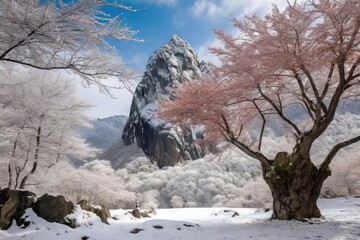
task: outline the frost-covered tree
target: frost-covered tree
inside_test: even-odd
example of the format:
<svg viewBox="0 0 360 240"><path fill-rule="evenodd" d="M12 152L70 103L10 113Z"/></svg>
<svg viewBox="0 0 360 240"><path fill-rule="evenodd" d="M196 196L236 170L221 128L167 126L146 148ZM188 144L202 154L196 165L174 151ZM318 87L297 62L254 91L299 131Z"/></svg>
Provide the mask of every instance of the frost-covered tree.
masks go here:
<svg viewBox="0 0 360 240"><path fill-rule="evenodd" d="M205 124L208 138L213 141L224 139L231 143L248 155L261 163L264 178L271 190L273 198L274 218L303 220L305 218L320 217L321 213L316 203L323 183L331 173L329 166L338 151L360 140L360 136L354 136L333 145L323 159L316 159L320 164L315 164L310 154L314 143L326 131L336 115L338 107L346 97L357 97L359 93L360 73L359 67L360 59L360 1L322 0L311 0L304 3L289 4L283 12L274 6L271 12L263 18L253 16L247 17L242 21L232 20L239 33L236 37L228 35L222 31L216 30L217 37L222 41L223 46L211 50L220 57L222 65L216 69L219 78L189 82L176 91L176 100L163 103L160 115L174 122L186 121L192 124ZM263 135L270 123L272 127L277 125L294 138L293 149L279 152L273 157L266 156L262 149ZM297 118L293 116L294 108L302 118ZM258 129L258 135L254 136L254 129Z"/></svg>
<svg viewBox="0 0 360 240"><path fill-rule="evenodd" d="M117 1L97 0L81 0L73 1L51 0L0 0L0 63L9 62L44 70L55 69L66 69L78 75L88 84L96 84L102 91L107 91L107 84L103 80L109 77L115 77L123 84L132 74L126 67L123 61L119 58L113 45L109 44L109 39L121 41L139 41L133 38L135 32L122 22L121 11L135 11L130 7L115 2ZM109 7L117 9L112 16L102 11Z"/></svg>
<svg viewBox="0 0 360 240"><path fill-rule="evenodd" d="M51 0L0 0L0 106L0 133L2 160L8 162L9 187L23 187L30 175L34 174L41 165L48 167L68 155L77 152L78 156L90 149L73 133L75 125L81 126L86 122L79 116L87 105L75 99L73 84L53 75L45 75L40 70L66 70L76 74L81 77L85 84L96 84L100 90L108 92L108 84L105 80L111 77L119 80L119 86L123 86L132 75L120 58L115 48L109 42L139 41L133 38L135 32L122 22L122 11L135 11L130 7L120 4L115 1L99 0L81 0L73 1ZM39 70L29 72L23 71L23 66ZM115 9L110 16L105 11L109 8ZM11 73L6 70L9 65L14 66ZM17 74L15 70L22 71Z"/></svg>
<svg viewBox="0 0 360 240"><path fill-rule="evenodd" d="M28 181L29 177L36 173L45 174L50 167L72 155L79 158L93 155L94 151L77 135L76 128L89 126L82 114L91 106L87 103L78 99L77 100L74 82L68 79L61 77L55 73L38 70L30 70L25 69L15 71L20 68L18 66L10 71L1 68L0 83L0 122L1 132L0 139L3 145L0 149L0 153L1 167L7 169L8 176L7 187L14 188L24 188Z"/></svg>

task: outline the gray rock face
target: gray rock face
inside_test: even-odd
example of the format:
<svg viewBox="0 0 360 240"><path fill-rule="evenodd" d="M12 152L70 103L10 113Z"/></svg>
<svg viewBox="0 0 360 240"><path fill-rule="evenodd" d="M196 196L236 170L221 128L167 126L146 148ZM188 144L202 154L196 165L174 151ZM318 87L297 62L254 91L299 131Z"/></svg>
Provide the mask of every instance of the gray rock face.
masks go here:
<svg viewBox="0 0 360 240"><path fill-rule="evenodd" d="M129 145L135 142L142 148L145 154L149 156L152 162L158 163L159 167L172 166L185 160L196 159L204 156L204 151L194 141L197 137L201 139L202 133L199 128L182 129L178 126L174 126L155 116L158 106L159 101L165 97L172 98L172 92L174 87L180 83L196 79L203 76L210 76L210 66L204 62L199 62L194 51L187 42L175 35L168 44L164 45L156 51L149 60L142 79L135 91L128 120L124 128L122 136L125 145Z"/></svg>

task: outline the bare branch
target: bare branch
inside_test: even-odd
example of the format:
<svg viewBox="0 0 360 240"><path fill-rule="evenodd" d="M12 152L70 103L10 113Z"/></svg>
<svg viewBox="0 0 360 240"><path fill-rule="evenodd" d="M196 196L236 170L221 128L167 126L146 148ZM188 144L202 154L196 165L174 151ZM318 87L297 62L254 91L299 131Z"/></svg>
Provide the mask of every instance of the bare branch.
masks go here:
<svg viewBox="0 0 360 240"><path fill-rule="evenodd" d="M263 113L259 107L254 100L253 103L258 111L262 119L262 124L260 132L258 147L258 151L261 151L262 140L265 127L266 121L266 119Z"/></svg>
<svg viewBox="0 0 360 240"><path fill-rule="evenodd" d="M316 100L315 109L315 121L318 125L321 118L321 111L322 109L325 114L327 112L327 108L325 104L323 102L316 85L314 79L308 69L303 65L302 64L301 68L307 77L311 86L311 88L314 94Z"/></svg>
<svg viewBox="0 0 360 240"><path fill-rule="evenodd" d="M224 115L221 116L221 117L225 126L222 126L223 130L222 133L226 140L233 144L249 156L256 159L260 161L263 166L270 167L271 165L269 159L266 158L262 153L253 151L246 145L240 142L234 135L230 129L230 127Z"/></svg>
<svg viewBox="0 0 360 240"><path fill-rule="evenodd" d="M301 135L301 131L299 129L296 125L295 123L294 123L283 114L282 109L279 109L273 101L263 93L260 86L258 84L258 90L261 95L274 109L281 118L282 119L294 129L294 130L298 137L299 136Z"/></svg>
<svg viewBox="0 0 360 240"><path fill-rule="evenodd" d="M0 61L11 62L43 70L64 69L69 70L78 75L88 84L95 84L102 90L106 90L110 87L102 82L109 77L114 77L118 79L118 87L126 85L126 81L134 77L134 72L128 70L125 64L118 56L116 49L106 39L110 38L116 41L142 41L132 37L137 33L123 23L121 17L121 11L138 12L133 9L116 1L99 0L82 0L65 3L61 1L44 1L46 2L23 0L25 1L2 1L0 8L1 35L0 54ZM102 11L105 7L119 8L119 13L114 17Z"/></svg>
<svg viewBox="0 0 360 240"><path fill-rule="evenodd" d="M352 66L350 70L346 81L349 82L353 80L354 79L355 79L360 75L358 74L354 75L354 73L356 69L360 63L360 57L359 57Z"/></svg>
<svg viewBox="0 0 360 240"><path fill-rule="evenodd" d="M323 101L326 96L330 85L330 81L332 77L334 71L335 65L334 63L331 63L328 75L327 80L324 87L323 91L321 95L321 98Z"/></svg>
<svg viewBox="0 0 360 240"><path fill-rule="evenodd" d="M359 141L360 141L360 135L349 140L336 144L331 150L328 154L323 162L320 167L320 171L326 171L329 165L337 153L337 152L343 148L348 146Z"/></svg>

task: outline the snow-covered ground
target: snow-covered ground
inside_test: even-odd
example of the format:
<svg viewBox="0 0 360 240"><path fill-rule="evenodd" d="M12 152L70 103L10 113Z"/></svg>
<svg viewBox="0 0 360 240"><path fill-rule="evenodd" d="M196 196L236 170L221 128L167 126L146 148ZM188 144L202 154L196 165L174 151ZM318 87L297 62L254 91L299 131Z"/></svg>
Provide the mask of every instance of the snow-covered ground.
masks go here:
<svg viewBox="0 0 360 240"><path fill-rule="evenodd" d="M27 228L22 229L14 225L7 231L0 231L0 239L73 240L115 240L124 239L128 240L135 239L147 240L156 239L187 239L205 240L219 239L224 240L252 239L256 240L293 239L330 239L335 240L360 239L360 198L340 198L336 199L320 199L319 204L325 219L313 219L310 223L306 222L269 220L271 215L271 211L265 212L265 209L243 208L193 208L159 209L149 218L135 219L125 210L115 210L111 211L113 218L109 221L110 225L102 224L96 216L91 214L84 218L83 212L78 211L76 216L83 224L77 229L72 229L64 225L49 223L39 218L31 211L26 212L34 223Z"/></svg>

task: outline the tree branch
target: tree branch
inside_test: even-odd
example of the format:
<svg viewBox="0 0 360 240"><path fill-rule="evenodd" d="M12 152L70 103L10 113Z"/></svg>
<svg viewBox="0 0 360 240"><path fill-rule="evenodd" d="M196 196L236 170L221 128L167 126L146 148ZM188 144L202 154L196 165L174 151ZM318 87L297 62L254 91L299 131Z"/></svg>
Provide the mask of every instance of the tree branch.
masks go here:
<svg viewBox="0 0 360 240"><path fill-rule="evenodd" d="M323 91L321 95L321 96L322 101L326 96L329 88L330 82L331 79L334 71L335 64L333 63L331 63L330 68L328 75L327 80L324 87Z"/></svg>
<svg viewBox="0 0 360 240"><path fill-rule="evenodd" d="M298 127L297 127L295 123L294 123L283 114L282 110L278 108L274 102L267 96L263 93L259 85L258 86L258 90L261 95L274 109L281 118L282 119L292 127L295 131L297 135L297 136L301 136L302 133L301 132Z"/></svg>
<svg viewBox="0 0 360 240"><path fill-rule="evenodd" d="M356 69L360 63L360 57L359 57L352 66L349 72L348 77L346 81L349 82L358 77L359 74L354 75L354 73Z"/></svg>
<svg viewBox="0 0 360 240"><path fill-rule="evenodd" d="M317 124L320 124L321 116L321 111L322 109L325 114L327 112L327 108L325 104L323 102L320 96L319 92L317 88L314 80L311 74L307 68L303 65L301 65L301 68L307 77L311 86L311 88L313 92L316 99L315 116L316 116L315 120Z"/></svg>
<svg viewBox="0 0 360 240"><path fill-rule="evenodd" d="M302 95L303 100L302 100L307 107L307 109L308 109L315 113L315 104L309 97L306 93L305 87L304 86L302 82L302 80L297 72L293 71L295 79L297 80L298 85L300 89L301 97ZM312 116L312 113L311 114Z"/></svg>
<svg viewBox="0 0 360 240"><path fill-rule="evenodd" d="M48 22L43 22L43 23L39 25L36 29L32 29L30 33L27 34L26 38L25 38L21 40L5 51L0 55L0 60L4 60L5 56L13 50L20 46L25 42L29 39L28 38L35 34L37 31L46 25L50 23Z"/></svg>
<svg viewBox="0 0 360 240"><path fill-rule="evenodd" d="M231 131L227 121L224 115L221 115L221 117L223 121L225 126L220 125L223 130L221 133L222 133L226 140L234 145L246 154L251 157L256 159L260 161L263 166L267 167L271 167L270 161L262 153L253 151L246 145L242 143L236 138L235 137L232 131Z"/></svg>
<svg viewBox="0 0 360 240"><path fill-rule="evenodd" d="M348 146L359 141L360 141L360 135L349 140L339 143L334 146L326 157L322 164L321 165L319 170L322 171L326 171L329 165L337 153L337 152L343 148Z"/></svg>
<svg viewBox="0 0 360 240"><path fill-rule="evenodd" d="M253 103L258 111L262 119L262 125L261 127L259 139L258 150L259 151L261 150L262 140L265 127L266 121L266 119L263 113L259 107L254 100Z"/></svg>

